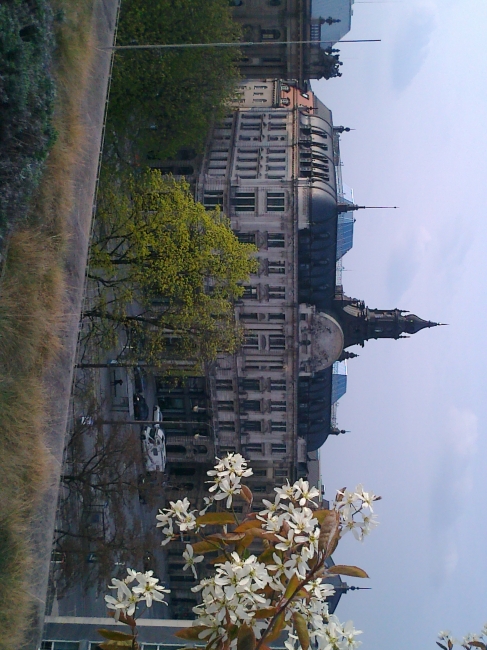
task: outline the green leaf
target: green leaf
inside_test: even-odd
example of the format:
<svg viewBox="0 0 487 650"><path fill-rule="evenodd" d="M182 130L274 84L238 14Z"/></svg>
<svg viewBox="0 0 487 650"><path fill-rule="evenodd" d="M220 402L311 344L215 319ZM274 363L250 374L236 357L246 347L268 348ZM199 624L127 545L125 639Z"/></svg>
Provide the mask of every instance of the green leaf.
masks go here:
<svg viewBox="0 0 487 650"><path fill-rule="evenodd" d="M287 599L291 597L295 591L298 586L300 581L296 575L297 574L293 574L287 586L284 596Z"/></svg>
<svg viewBox="0 0 487 650"><path fill-rule="evenodd" d="M251 627L246 624L244 624L239 627L237 638L237 650L254 650L256 645L256 640L255 635Z"/></svg>
<svg viewBox="0 0 487 650"><path fill-rule="evenodd" d="M201 524L214 525L222 525L235 523L235 517L230 513L207 513L203 515L196 518L196 522L199 526Z"/></svg>
<svg viewBox="0 0 487 650"><path fill-rule="evenodd" d="M296 631L302 650L308 650L310 644L310 640L309 633L306 621L302 614L295 612L292 617L293 619L294 627Z"/></svg>
<svg viewBox="0 0 487 650"><path fill-rule="evenodd" d="M245 485L241 485L241 494L245 500L248 504L252 504L253 499L253 495L251 490Z"/></svg>
<svg viewBox="0 0 487 650"><path fill-rule="evenodd" d="M222 546L217 543L213 542L201 541L196 543L192 545L194 554L202 554L221 550Z"/></svg>
<svg viewBox="0 0 487 650"><path fill-rule="evenodd" d="M269 608L265 608L257 610L256 610L254 614L254 618L258 619L271 618L277 613L278 609L277 607L267 607Z"/></svg>
<svg viewBox="0 0 487 650"><path fill-rule="evenodd" d="M186 640L199 640L199 634L203 631L209 629L207 626L192 626L190 627L184 628L174 633L176 637Z"/></svg>
<svg viewBox="0 0 487 650"><path fill-rule="evenodd" d="M254 518L252 519L248 519L247 517L247 519L235 528L233 532L237 533L240 532L244 532L248 530L253 528L257 528L262 526L262 522L259 521Z"/></svg>
<svg viewBox="0 0 487 650"><path fill-rule="evenodd" d="M325 512L320 528L321 530L318 545L319 550L324 553L325 558L330 556L334 551L338 543L340 531L339 522L340 524L340 518L339 513L335 510L330 510Z"/></svg>
<svg viewBox="0 0 487 650"><path fill-rule="evenodd" d="M363 570L358 567L354 566L340 565L336 565L327 569L328 573L332 574L341 575L345 575L353 577L362 578L369 578L368 574Z"/></svg>
<svg viewBox="0 0 487 650"><path fill-rule="evenodd" d="M233 532L225 534L224 533L220 534L209 535L206 539L209 541L222 541L231 543L239 541L243 539L246 533L237 533Z"/></svg>
<svg viewBox="0 0 487 650"><path fill-rule="evenodd" d="M115 641L119 641L132 640L134 637L134 635L126 633L113 630L103 629L97 629L98 633L105 638L111 640Z"/></svg>
<svg viewBox="0 0 487 650"><path fill-rule="evenodd" d="M270 632L263 640L268 644L273 641L277 639L281 633L285 625L285 610L283 610L276 618L273 626Z"/></svg>

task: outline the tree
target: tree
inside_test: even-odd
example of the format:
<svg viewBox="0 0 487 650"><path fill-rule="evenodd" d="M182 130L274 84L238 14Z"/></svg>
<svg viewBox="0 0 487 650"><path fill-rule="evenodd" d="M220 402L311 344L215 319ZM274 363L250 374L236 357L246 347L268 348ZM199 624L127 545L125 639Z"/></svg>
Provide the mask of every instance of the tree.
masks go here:
<svg viewBox="0 0 487 650"><path fill-rule="evenodd" d="M143 490L144 501L152 505L163 497L161 478L154 480L145 476L138 432L133 427L122 425L104 425L98 414L91 418L83 420L78 418L69 436L61 481L61 495L53 549L62 561L54 565L58 568L54 577L58 594L62 594L75 584L81 584L85 589L94 585L102 586L112 574L115 564L122 566L135 563L147 566L148 556L152 561L154 556L148 551L156 546L155 534L137 519L139 492Z"/></svg>
<svg viewBox="0 0 487 650"><path fill-rule="evenodd" d="M210 212L194 201L187 183L163 176L157 171L149 170L139 175L130 174L121 186L105 184L98 204L96 230L91 251L89 278L95 283L97 294L90 309L85 312L84 319L90 323L90 336L96 335L104 347L113 347L118 339L139 358L147 360L160 360L163 353L167 358L212 359L219 352L232 352L240 339L234 318L233 301L243 294L241 283L256 269L255 246L240 243L231 230L228 220L218 211Z"/></svg>
<svg viewBox="0 0 487 650"><path fill-rule="evenodd" d="M449 631L441 631L437 637L441 640L436 642L439 647L443 650L452 650L453 646L458 644L466 650L475 650L476 648L480 648L480 650L487 650L487 622L483 627L480 633L475 634L469 633L464 636L462 640L458 640L453 637Z"/></svg>
<svg viewBox="0 0 487 650"><path fill-rule="evenodd" d="M116 146L120 157L124 159L124 153L134 142L136 150L144 156L149 150L155 158L164 159L174 155L182 147L202 148L211 121L223 116L226 104L233 95L238 73L237 63L241 53L235 48L212 48L203 50L186 49L174 51L122 51L115 54L107 130L108 143ZM117 38L117 45L231 42L238 41L240 33L238 25L232 21L228 0L123 0Z"/></svg>
<svg viewBox="0 0 487 650"><path fill-rule="evenodd" d="M327 563L343 535L350 529L361 539L374 527L373 503L380 498L358 486L353 491L341 489L330 509L321 508L316 499L320 492L303 479L277 488L274 502L264 501L265 509L256 514L251 511L253 497L251 491L242 481L253 473L241 454L229 454L210 470L210 495L202 512L191 510L188 498L172 503L157 516L164 538L162 544L166 545L181 535L192 535L196 541L186 545L184 570L191 570L196 578L199 564L208 556L213 556L214 575L201 581L192 591L201 592L201 603L193 609L196 616L193 626L175 633L181 639L206 643L206 650L264 650L283 633L287 634L285 645L288 650L307 650L311 647L354 650L359 644L355 637L360 634L350 621L343 626L334 615L329 614L326 599L335 589L325 581L334 574L366 578L367 574L357 567ZM140 601L151 607L152 601L164 601L166 591L150 573L128 569L125 580L113 579L110 588L114 591L104 599L116 618L131 627L131 633L99 631L113 643L102 645L103 650L112 649L118 644L138 648L135 614ZM235 499L243 499L249 508L246 516L240 521L231 506ZM210 508L220 502L227 511L208 512Z"/></svg>

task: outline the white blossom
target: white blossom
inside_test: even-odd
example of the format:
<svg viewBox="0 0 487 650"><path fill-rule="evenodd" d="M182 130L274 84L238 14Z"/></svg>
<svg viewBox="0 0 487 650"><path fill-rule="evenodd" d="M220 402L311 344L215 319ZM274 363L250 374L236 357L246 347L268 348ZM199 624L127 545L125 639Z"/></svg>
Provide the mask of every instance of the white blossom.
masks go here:
<svg viewBox="0 0 487 650"><path fill-rule="evenodd" d="M153 600L160 602L164 602L164 593L170 593L170 590L166 589L160 585L158 585L159 580L153 577L153 571L148 571L144 573L138 573L136 577L139 584L132 588L133 594L138 594L141 600L145 599L147 607L151 607Z"/></svg>
<svg viewBox="0 0 487 650"><path fill-rule="evenodd" d="M182 555L186 562L186 563L183 567L183 572L190 567L195 578L197 578L197 572L195 566L195 564L200 562L204 560L204 556L202 555L195 557L193 548L190 544L186 544L186 549Z"/></svg>

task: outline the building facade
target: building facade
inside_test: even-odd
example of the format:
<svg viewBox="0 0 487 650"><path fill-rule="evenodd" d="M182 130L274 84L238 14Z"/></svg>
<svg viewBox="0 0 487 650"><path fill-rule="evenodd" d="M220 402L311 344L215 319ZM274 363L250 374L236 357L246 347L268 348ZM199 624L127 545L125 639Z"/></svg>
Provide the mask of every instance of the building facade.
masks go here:
<svg viewBox="0 0 487 650"><path fill-rule="evenodd" d="M252 46L242 48L242 58L240 64L242 76L249 79L273 78L288 79L296 79L300 88L307 88L308 80L334 76L336 69L336 60L329 50L347 34L351 27L352 8L353 0L230 0L233 7L233 17L242 27L243 42L252 42Z"/></svg>

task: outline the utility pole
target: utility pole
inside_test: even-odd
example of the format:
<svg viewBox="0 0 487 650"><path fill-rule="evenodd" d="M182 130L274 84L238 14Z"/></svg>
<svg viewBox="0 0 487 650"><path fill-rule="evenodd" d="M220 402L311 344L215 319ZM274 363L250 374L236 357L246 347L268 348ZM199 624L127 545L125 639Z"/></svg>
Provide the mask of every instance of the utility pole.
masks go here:
<svg viewBox="0 0 487 650"><path fill-rule="evenodd" d="M241 48L259 46L305 45L309 44L320 45L322 44L331 46L338 42L335 41L321 40L305 40L301 41L271 41L249 42L232 42L210 43L195 43L173 44L125 45L115 46L110 46L99 49L117 51L128 50L171 49L197 48L230 47ZM381 39L352 39L350 40L342 40L338 43L354 43L377 42L381 42Z"/></svg>

